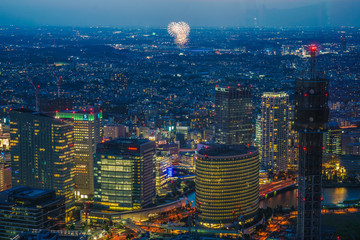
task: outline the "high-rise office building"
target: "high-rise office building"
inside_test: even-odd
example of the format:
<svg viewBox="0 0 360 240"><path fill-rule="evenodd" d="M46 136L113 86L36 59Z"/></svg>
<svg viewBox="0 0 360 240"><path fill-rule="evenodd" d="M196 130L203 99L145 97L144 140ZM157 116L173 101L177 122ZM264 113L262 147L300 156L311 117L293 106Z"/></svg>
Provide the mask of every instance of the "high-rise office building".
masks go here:
<svg viewBox="0 0 360 240"><path fill-rule="evenodd" d="M74 138L75 152L74 156L75 160L75 174L76 196L82 198L87 198L94 193L93 170L93 156L96 150L96 145L101 142L103 133L102 126L102 112L93 111L92 109L82 111L76 111L56 112L56 118L65 119L72 119L74 127Z"/></svg>
<svg viewBox="0 0 360 240"><path fill-rule="evenodd" d="M311 49L311 70L305 75L295 81L295 127L299 134L299 143L300 147L299 154L298 198L297 238L300 240L317 240L321 239L321 217L322 185L322 163L323 141L323 136L328 127L328 117L329 113L328 102L328 87L329 81L323 75L315 71L315 57L317 49L314 45Z"/></svg>
<svg viewBox="0 0 360 240"><path fill-rule="evenodd" d="M155 149L155 142L143 139L132 139L121 138L98 144L95 156L94 173L94 201L96 206L102 208L119 211L140 209L148 206L152 204L155 198L156 191L155 186L155 163L154 159Z"/></svg>
<svg viewBox="0 0 360 240"><path fill-rule="evenodd" d="M222 144L247 144L252 145L253 124L252 123L252 109L253 105L252 92L252 87L236 86L220 87L216 86L215 91L215 142Z"/></svg>
<svg viewBox="0 0 360 240"><path fill-rule="evenodd" d="M163 196L161 195L166 195L167 191L168 190L164 189L166 185L169 181L172 176L172 167L171 169L172 161L172 156L171 156L169 151L156 151L155 158L156 179L156 191L158 195Z"/></svg>
<svg viewBox="0 0 360 240"><path fill-rule="evenodd" d="M21 185L29 187L44 189L54 189L56 193L65 197L65 201L68 212L72 210L74 203L74 136L73 127L71 123L29 110L24 109L12 110L10 114L11 134L11 158L12 180L12 185L17 186Z"/></svg>
<svg viewBox="0 0 360 240"><path fill-rule="evenodd" d="M26 231L30 231L34 229L62 229L65 225L65 202L63 196L57 196L54 190L36 189L22 186L19 186L0 192L0 240L8 240L20 233Z"/></svg>
<svg viewBox="0 0 360 240"><path fill-rule="evenodd" d="M295 128L295 122L294 124L295 116L295 111L294 106L290 105L289 110L289 130L288 149L288 163L293 169L297 168L298 164L299 152L299 137L298 133Z"/></svg>
<svg viewBox="0 0 360 240"><path fill-rule="evenodd" d="M337 122L329 122L329 127L328 131L324 134L325 142L325 154L331 156L335 156L339 157L341 155L342 151L341 147L342 143L341 141L342 139L342 130Z"/></svg>
<svg viewBox="0 0 360 240"><path fill-rule="evenodd" d="M259 150L260 156L261 158L261 153L260 149L261 145L261 115L258 115L256 119L255 126L255 139L254 143L255 147L257 147Z"/></svg>
<svg viewBox="0 0 360 240"><path fill-rule="evenodd" d="M257 215L259 204L259 173L260 167L258 150L254 147L243 145L222 145L208 145L198 151L196 165L196 175L195 179L196 187L196 207L200 212L198 221L205 227L217 228L221 228L229 226L241 219L242 223L248 224L254 221Z"/></svg>
<svg viewBox="0 0 360 240"><path fill-rule="evenodd" d="M262 94L261 109L261 156L262 168L267 169L271 169L277 171L283 171L287 170L288 162L289 117L289 97L287 93L283 92L266 92Z"/></svg>
<svg viewBox="0 0 360 240"><path fill-rule="evenodd" d="M105 125L104 128L104 138L106 138L112 140L118 138L123 137L123 138L127 136L128 131L128 127L127 127L123 125L117 125L113 124L111 125Z"/></svg>
<svg viewBox="0 0 360 240"><path fill-rule="evenodd" d="M0 154L0 191L3 191L7 189L11 188L12 184L11 183L11 165L9 159L7 162L5 154Z"/></svg>

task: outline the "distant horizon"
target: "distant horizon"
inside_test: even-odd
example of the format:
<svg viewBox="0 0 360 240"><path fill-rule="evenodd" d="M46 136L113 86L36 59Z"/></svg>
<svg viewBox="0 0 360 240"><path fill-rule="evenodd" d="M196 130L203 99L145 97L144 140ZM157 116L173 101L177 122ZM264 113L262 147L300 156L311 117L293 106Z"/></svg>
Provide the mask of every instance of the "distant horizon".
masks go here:
<svg viewBox="0 0 360 240"><path fill-rule="evenodd" d="M96 28L122 29L132 29L136 28L166 30L168 25L160 26L151 26L141 25L125 26L127 25L121 26L91 25L87 26L67 25L15 25L11 24L7 25L1 25L0 23L0 28L22 28L26 29L35 28L89 28L87 29ZM190 25L191 30L212 29L256 29L260 30L265 29L319 29L347 28L351 28L360 27L356 25L343 25L321 26L261 26L259 27L247 26L195 26ZM357 28L353 30L358 30Z"/></svg>
<svg viewBox="0 0 360 240"><path fill-rule="evenodd" d="M0 26L14 25L19 26L61 26L84 27L98 26L121 27L165 27L171 21L186 21L190 26L198 27L278 27L313 26L317 27L336 26L360 26L360 15L358 11L360 7L360 1L356 0L183 0L179 1L171 0L91 0L65 0L59 1L37 0L2 0L0 4Z"/></svg>

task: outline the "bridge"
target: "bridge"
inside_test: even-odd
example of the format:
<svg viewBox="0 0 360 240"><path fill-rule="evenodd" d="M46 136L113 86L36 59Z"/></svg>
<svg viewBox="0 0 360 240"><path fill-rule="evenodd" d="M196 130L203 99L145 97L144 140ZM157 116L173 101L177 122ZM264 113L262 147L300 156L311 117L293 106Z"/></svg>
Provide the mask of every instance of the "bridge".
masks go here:
<svg viewBox="0 0 360 240"><path fill-rule="evenodd" d="M278 192L288 189L292 188L296 188L296 182L295 182L292 180L282 180L282 181L267 183L269 184L260 185L259 191L259 195L260 199L266 198L269 195L275 194Z"/></svg>

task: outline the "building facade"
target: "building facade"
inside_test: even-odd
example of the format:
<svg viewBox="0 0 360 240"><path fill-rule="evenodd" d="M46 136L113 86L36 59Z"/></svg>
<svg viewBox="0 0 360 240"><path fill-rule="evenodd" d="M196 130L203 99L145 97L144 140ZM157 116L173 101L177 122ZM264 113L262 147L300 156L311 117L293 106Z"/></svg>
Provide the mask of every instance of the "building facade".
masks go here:
<svg viewBox="0 0 360 240"><path fill-rule="evenodd" d="M10 113L11 135L11 162L12 186L24 186L43 189L54 189L58 195L64 195L67 211L71 211L74 206L74 137L73 126L71 123L29 110L23 109L14 110Z"/></svg>
<svg viewBox="0 0 360 240"><path fill-rule="evenodd" d="M8 189L11 188L12 185L11 180L11 164L9 160L7 161L6 157L4 153L3 153L1 154L0 155L0 191L3 191Z"/></svg>
<svg viewBox="0 0 360 240"><path fill-rule="evenodd" d="M253 105L252 92L252 87L245 87L238 85L239 86L217 87L215 89L215 141L220 144L247 144L252 145L253 124L252 123L252 109Z"/></svg>
<svg viewBox="0 0 360 240"><path fill-rule="evenodd" d="M316 240L321 239L321 212L322 190L322 170L323 136L328 127L328 121L329 111L328 104L329 94L328 90L329 80L325 78L322 74L315 71L315 61L316 47L311 47L311 69L307 74L295 81L295 127L299 134L299 143L300 147L299 154L298 198L297 238L300 240Z"/></svg>
<svg viewBox="0 0 360 240"><path fill-rule="evenodd" d="M342 145L342 130L337 122L329 122L329 127L328 131L324 134L325 142L325 154L327 155L339 157L341 155L342 151L341 147Z"/></svg>
<svg viewBox="0 0 360 240"><path fill-rule="evenodd" d="M259 202L259 173L260 167L258 150L254 147L248 147L244 145L210 145L199 150L197 155L195 184L196 182L196 207L200 212L198 220L202 226L213 228L223 228L231 225L241 219L243 224L248 224L253 222L256 218L258 212Z"/></svg>
<svg viewBox="0 0 360 240"><path fill-rule="evenodd" d="M155 163L154 159L155 149L155 143L151 141L142 139L130 139L120 138L100 144L99 143L95 154L94 175L94 201L97 207L116 211L141 209L152 204L155 199L156 192L155 185Z"/></svg>
<svg viewBox="0 0 360 240"><path fill-rule="evenodd" d="M103 133L102 126L102 112L95 112L91 110L82 111L60 112L56 113L56 118L65 119L72 119L74 127L74 142L75 150L74 154L75 164L75 176L76 196L80 198L88 198L89 196L94 194L94 185L93 178L94 180L93 169L94 165L93 164L94 161L93 156L96 150L96 145L101 142Z"/></svg>
<svg viewBox="0 0 360 240"><path fill-rule="evenodd" d="M261 155L262 167L263 169L279 171L286 171L288 166L288 156L289 134L289 97L287 93L283 92L266 92L262 94L261 109Z"/></svg>
<svg viewBox="0 0 360 240"><path fill-rule="evenodd" d="M2 192L0 192L0 239L8 240L20 233L34 229L62 229L65 225L65 200L63 196L57 196L55 190L50 190L36 189L22 186L18 186Z"/></svg>

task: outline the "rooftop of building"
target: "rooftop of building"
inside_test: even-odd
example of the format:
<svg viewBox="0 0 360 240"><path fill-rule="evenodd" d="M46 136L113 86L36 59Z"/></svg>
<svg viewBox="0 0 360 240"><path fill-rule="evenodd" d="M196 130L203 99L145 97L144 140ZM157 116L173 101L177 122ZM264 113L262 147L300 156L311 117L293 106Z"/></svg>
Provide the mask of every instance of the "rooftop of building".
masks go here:
<svg viewBox="0 0 360 240"><path fill-rule="evenodd" d="M272 97L276 98L283 97L287 97L289 96L288 93L284 92L264 92L262 96L263 97Z"/></svg>
<svg viewBox="0 0 360 240"><path fill-rule="evenodd" d="M103 111L98 109L99 108L88 107L86 108L84 108L80 110L74 110L74 109L62 111L58 113L64 113L81 114L95 114Z"/></svg>
<svg viewBox="0 0 360 240"><path fill-rule="evenodd" d="M97 145L97 153L100 152L102 152L106 150L111 151L115 151L121 148L122 150L124 146L128 148L128 150L135 151L139 150L138 149L138 146L151 142L150 140L146 139L140 139L120 138L116 138L118 139L111 140Z"/></svg>
<svg viewBox="0 0 360 240"><path fill-rule="evenodd" d="M251 89L252 87L252 85L248 85L239 83L237 84L221 85L216 85L216 90L222 90L227 89L231 90L236 89Z"/></svg>
<svg viewBox="0 0 360 240"><path fill-rule="evenodd" d="M42 204L54 199L55 194L54 190L41 189L37 189L23 186L17 186L12 188L11 188L4 191L0 192L0 205L9 205L13 204L17 202L17 200L22 200L22 203L23 202L27 201L27 205ZM49 198L45 197L49 196Z"/></svg>
<svg viewBox="0 0 360 240"><path fill-rule="evenodd" d="M39 230L31 230L33 231L24 232L16 236L11 240L28 240L32 239L43 240L85 240L89 238L85 235L84 235L79 231L59 231Z"/></svg>
<svg viewBox="0 0 360 240"><path fill-rule="evenodd" d="M12 112L27 113L40 116L45 117L52 118L54 118L46 114L36 111L34 111L29 109L23 108L20 108L12 110Z"/></svg>
<svg viewBox="0 0 360 240"><path fill-rule="evenodd" d="M258 150L257 149L257 148L253 146L241 145L235 145L215 144L211 144L213 145L208 145L198 151L199 155L218 157L239 155L250 154Z"/></svg>

